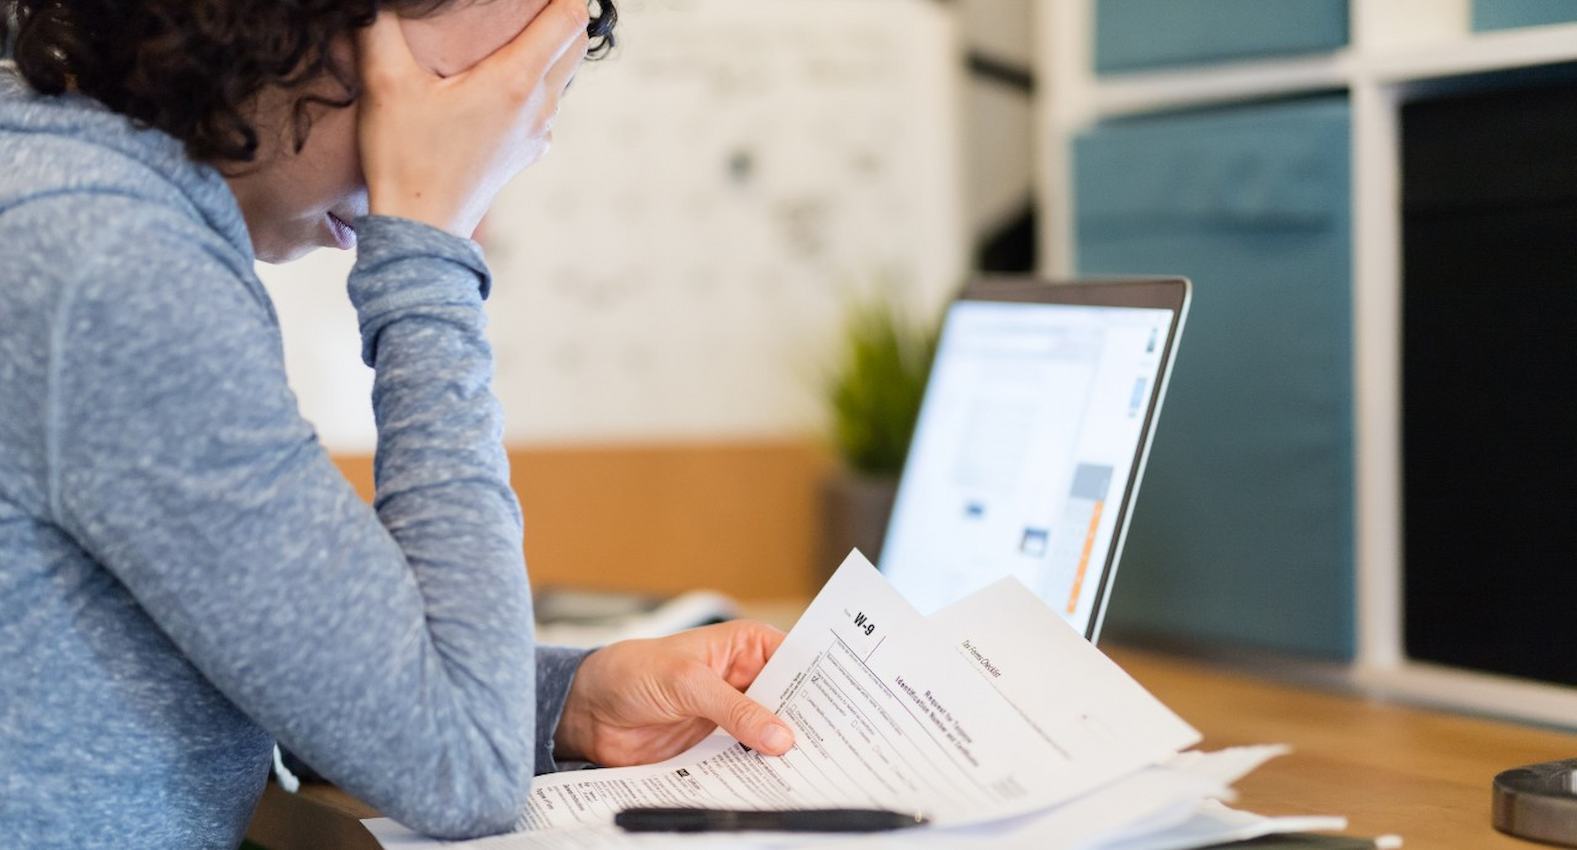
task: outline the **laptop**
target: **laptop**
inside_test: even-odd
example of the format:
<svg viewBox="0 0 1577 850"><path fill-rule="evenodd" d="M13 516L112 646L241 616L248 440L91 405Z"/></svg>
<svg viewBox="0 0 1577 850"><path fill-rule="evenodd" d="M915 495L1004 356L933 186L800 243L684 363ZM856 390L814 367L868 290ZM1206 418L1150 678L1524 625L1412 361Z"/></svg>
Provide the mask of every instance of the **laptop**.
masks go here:
<svg viewBox="0 0 1577 850"><path fill-rule="evenodd" d="M1191 295L1191 283L1181 278L1054 283L1022 279L987 279L971 284L948 310L878 566L915 607L928 614L1008 575L1018 578L1093 642L1098 638Z"/></svg>

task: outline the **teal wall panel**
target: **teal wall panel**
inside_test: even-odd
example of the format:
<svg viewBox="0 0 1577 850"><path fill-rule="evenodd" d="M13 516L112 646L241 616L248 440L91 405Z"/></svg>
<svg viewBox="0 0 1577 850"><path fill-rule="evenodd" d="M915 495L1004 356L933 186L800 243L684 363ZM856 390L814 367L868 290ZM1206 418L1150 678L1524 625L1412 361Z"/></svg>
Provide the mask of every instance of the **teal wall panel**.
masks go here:
<svg viewBox="0 0 1577 850"><path fill-rule="evenodd" d="M1111 72L1255 57L1332 50L1348 43L1349 19L1348 0L1096 0L1095 53L1097 71Z"/></svg>
<svg viewBox="0 0 1577 850"><path fill-rule="evenodd" d="M1354 652L1350 111L1344 96L1112 122L1078 138L1075 153L1078 266L1081 274L1182 274L1195 280L1195 298L1116 584L1109 622L1113 633L1138 632L1195 642L1247 645L1347 660Z"/></svg>
<svg viewBox="0 0 1577 850"><path fill-rule="evenodd" d="M1473 8L1473 26L1476 31L1485 31L1577 21L1577 3L1572 0L1475 0Z"/></svg>

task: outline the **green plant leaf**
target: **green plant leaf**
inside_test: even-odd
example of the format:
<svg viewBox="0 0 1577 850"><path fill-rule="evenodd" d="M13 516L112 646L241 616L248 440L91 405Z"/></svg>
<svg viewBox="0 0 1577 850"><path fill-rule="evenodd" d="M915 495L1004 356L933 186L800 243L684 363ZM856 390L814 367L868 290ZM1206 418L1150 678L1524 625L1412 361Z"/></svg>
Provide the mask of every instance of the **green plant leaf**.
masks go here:
<svg viewBox="0 0 1577 850"><path fill-rule="evenodd" d="M899 309L887 289L880 294L851 304L843 328L839 353L827 381L827 396L832 416L832 433L839 454L850 469L876 476L896 475L901 471L917 419L938 338L937 326L912 319Z"/></svg>

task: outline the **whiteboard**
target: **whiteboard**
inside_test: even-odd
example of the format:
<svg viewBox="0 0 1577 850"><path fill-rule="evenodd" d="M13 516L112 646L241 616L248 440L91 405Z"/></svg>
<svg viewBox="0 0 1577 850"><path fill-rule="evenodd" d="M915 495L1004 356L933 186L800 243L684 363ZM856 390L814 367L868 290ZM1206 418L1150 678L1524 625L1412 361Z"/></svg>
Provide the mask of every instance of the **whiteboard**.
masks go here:
<svg viewBox="0 0 1577 850"><path fill-rule="evenodd" d="M959 141L960 63L951 13L925 0L627 0L621 4L620 46L610 58L583 68L560 114L552 152L502 193L482 237L497 281L488 308L497 364L495 390L504 404L512 443L714 439L801 436L820 427L824 415L819 393L843 311L854 296L888 280L912 311L935 312L961 282L967 262ZM375 444L352 316L342 302L347 258L319 254L297 265L264 271L285 322L287 357L301 405L330 447L365 451Z"/></svg>

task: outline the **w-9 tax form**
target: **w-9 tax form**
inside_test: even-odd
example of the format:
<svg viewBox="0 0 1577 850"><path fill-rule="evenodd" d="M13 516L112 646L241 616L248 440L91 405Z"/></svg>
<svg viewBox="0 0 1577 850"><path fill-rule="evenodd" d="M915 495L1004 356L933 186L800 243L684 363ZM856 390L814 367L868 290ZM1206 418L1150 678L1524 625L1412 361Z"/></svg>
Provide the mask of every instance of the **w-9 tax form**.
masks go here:
<svg viewBox="0 0 1577 850"><path fill-rule="evenodd" d="M624 843L612 825L612 816L625 807L651 805L735 808L877 807L924 813L940 826L983 822L1054 806L1169 758L1198 741L1198 734L1151 696L1015 579L1005 579L925 619L861 556L854 552L821 591L748 692L795 727L796 747L782 757L760 756L720 733L666 763L648 766L573 772L538 777L516 834L475 842L478 849L539 850ZM385 847L437 847L385 820L367 824Z"/></svg>
<svg viewBox="0 0 1577 850"><path fill-rule="evenodd" d="M674 759L652 766L571 772L538 777L519 827L527 830L609 824L616 812L631 806L690 806L724 808L876 807L924 814L940 825L984 821L1054 805L1170 756L1198 741L1198 735L1062 621L1051 609L1013 579L990 587L928 621L907 603L862 556L854 552L827 583L747 693L785 719L796 732L796 747L782 757L761 756L723 735L715 735Z"/></svg>

